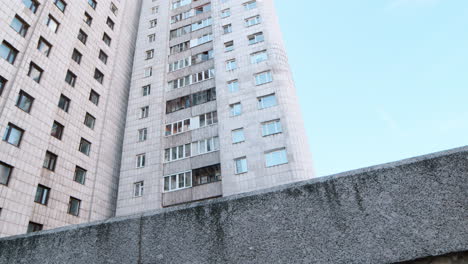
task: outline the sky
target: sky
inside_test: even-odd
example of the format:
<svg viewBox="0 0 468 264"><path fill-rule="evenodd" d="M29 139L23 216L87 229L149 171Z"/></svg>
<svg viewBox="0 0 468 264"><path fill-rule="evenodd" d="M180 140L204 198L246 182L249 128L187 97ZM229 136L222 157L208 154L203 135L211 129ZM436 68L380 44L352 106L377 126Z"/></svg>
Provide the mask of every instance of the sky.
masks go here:
<svg viewBox="0 0 468 264"><path fill-rule="evenodd" d="M323 176L468 145L468 0L275 0L277 10L300 102L317 176Z"/></svg>

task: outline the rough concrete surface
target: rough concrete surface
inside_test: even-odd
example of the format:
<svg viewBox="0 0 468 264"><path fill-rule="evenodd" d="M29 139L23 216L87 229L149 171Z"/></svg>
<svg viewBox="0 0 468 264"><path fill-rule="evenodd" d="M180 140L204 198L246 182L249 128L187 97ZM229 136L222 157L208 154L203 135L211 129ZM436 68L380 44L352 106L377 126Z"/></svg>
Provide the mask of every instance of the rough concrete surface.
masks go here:
<svg viewBox="0 0 468 264"><path fill-rule="evenodd" d="M8 238L0 239L0 263L149 263L375 263L395 263L416 260L428 257L468 251L468 147L444 152L279 187L263 191L224 198L171 208L123 218L115 218L108 221L64 228Z"/></svg>

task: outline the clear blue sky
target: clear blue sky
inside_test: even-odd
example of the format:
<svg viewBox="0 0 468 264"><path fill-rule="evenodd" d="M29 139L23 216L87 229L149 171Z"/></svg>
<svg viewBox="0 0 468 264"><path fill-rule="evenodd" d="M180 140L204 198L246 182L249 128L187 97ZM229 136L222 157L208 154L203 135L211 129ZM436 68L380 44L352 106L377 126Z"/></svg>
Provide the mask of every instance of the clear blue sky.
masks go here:
<svg viewBox="0 0 468 264"><path fill-rule="evenodd" d="M321 176L452 148L468 145L468 0L275 0L277 10L299 95L317 175Z"/></svg>

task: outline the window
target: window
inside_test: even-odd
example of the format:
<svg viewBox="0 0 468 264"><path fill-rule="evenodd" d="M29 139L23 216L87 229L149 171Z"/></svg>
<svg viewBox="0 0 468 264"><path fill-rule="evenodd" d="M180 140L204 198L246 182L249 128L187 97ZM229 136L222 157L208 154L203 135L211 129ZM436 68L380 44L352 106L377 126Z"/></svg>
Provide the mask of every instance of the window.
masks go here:
<svg viewBox="0 0 468 264"><path fill-rule="evenodd" d="M215 164L217 165L214 165L197 169L194 169L192 173L193 175L193 183L195 186L212 183L212 182L216 182L221 180L221 169L220 164Z"/></svg>
<svg viewBox="0 0 468 264"><path fill-rule="evenodd" d="M277 134L282 132L282 128L280 120L272 120L274 121L270 121L262 123L262 136L267 136Z"/></svg>
<svg viewBox="0 0 468 264"><path fill-rule="evenodd" d="M40 37L39 40L37 49L43 54L48 57L50 53L52 46L49 42L47 42L44 38Z"/></svg>
<svg viewBox="0 0 468 264"><path fill-rule="evenodd" d="M96 9L97 3L95 0L88 0L88 4L94 9Z"/></svg>
<svg viewBox="0 0 468 264"><path fill-rule="evenodd" d="M70 86L74 87L76 82L77 77L74 73L69 70L68 69L65 80Z"/></svg>
<svg viewBox="0 0 468 264"><path fill-rule="evenodd" d="M148 36L148 42L151 43L155 41L156 35L155 34L151 34L149 35Z"/></svg>
<svg viewBox="0 0 468 264"><path fill-rule="evenodd" d="M271 71L269 71L265 72L259 73L255 75L255 84L257 85L261 85L272 82L272 76Z"/></svg>
<svg viewBox="0 0 468 264"><path fill-rule="evenodd" d="M19 52L11 45L5 41L3 41L0 47L0 56L11 64L14 64L16 58Z"/></svg>
<svg viewBox="0 0 468 264"><path fill-rule="evenodd" d="M217 112L216 111L208 113L204 114L203 114L198 117L199 119L199 126L200 128L214 124L217 124L218 122Z"/></svg>
<svg viewBox="0 0 468 264"><path fill-rule="evenodd" d="M138 141L141 142L146 141L147 139L148 132L147 128L142 128L144 129L139 129L138 132Z"/></svg>
<svg viewBox="0 0 468 264"><path fill-rule="evenodd" d="M111 12L115 15L117 15L118 11L118 9L113 2L112 4L111 2L110 8Z"/></svg>
<svg viewBox="0 0 468 264"><path fill-rule="evenodd" d="M251 35L248 36L249 45L251 45L265 41L264 40L264 36L262 32L261 32Z"/></svg>
<svg viewBox="0 0 468 264"><path fill-rule="evenodd" d="M98 82L102 84L104 80L104 74L96 68L95 71L94 75L94 79L98 81Z"/></svg>
<svg viewBox="0 0 468 264"><path fill-rule="evenodd" d="M56 138L60 140L62 139L63 132L64 130L64 126L56 121L54 121L52 128L51 135Z"/></svg>
<svg viewBox="0 0 468 264"><path fill-rule="evenodd" d="M23 4L35 14L38 8L39 4L36 0L22 0Z"/></svg>
<svg viewBox="0 0 468 264"><path fill-rule="evenodd" d="M190 48L192 48L209 42L213 40L213 34L211 33L209 33L195 39L190 40Z"/></svg>
<svg viewBox="0 0 468 264"><path fill-rule="evenodd" d="M144 69L144 77L148 77L152 76L152 67L148 67Z"/></svg>
<svg viewBox="0 0 468 264"><path fill-rule="evenodd" d="M187 42L180 43L170 47L170 53L171 55L174 54L187 50L190 48L190 41L185 41Z"/></svg>
<svg viewBox="0 0 468 264"><path fill-rule="evenodd" d="M248 172L247 161L246 157L242 157L234 160L235 164L235 174L239 174L246 173Z"/></svg>
<svg viewBox="0 0 468 264"><path fill-rule="evenodd" d="M249 10L254 9L257 7L257 2L255 1L251 1L243 4L245 9L245 10Z"/></svg>
<svg viewBox="0 0 468 264"><path fill-rule="evenodd" d="M230 113L231 117L233 116L237 116L241 114L242 112L242 106L240 102L238 103L237 103L230 105Z"/></svg>
<svg viewBox="0 0 468 264"><path fill-rule="evenodd" d="M107 64L108 55L101 50L100 49L99 58L104 64Z"/></svg>
<svg viewBox="0 0 468 264"><path fill-rule="evenodd" d="M224 44L225 48L225 52L229 52L234 50L234 41L230 41L225 43Z"/></svg>
<svg viewBox="0 0 468 264"><path fill-rule="evenodd" d="M7 81L6 79L1 76L0 77L0 96L1 96L6 85Z"/></svg>
<svg viewBox="0 0 468 264"><path fill-rule="evenodd" d="M89 156L91 148L91 142L88 141L83 138L82 137L80 143L79 147L79 151L84 154Z"/></svg>
<svg viewBox="0 0 468 264"><path fill-rule="evenodd" d="M28 226L27 233L37 232L43 230L43 225L41 224L36 223L32 222L29 222Z"/></svg>
<svg viewBox="0 0 468 264"><path fill-rule="evenodd" d="M113 30L115 25L114 21L108 17L106 23L107 24L109 28Z"/></svg>
<svg viewBox="0 0 468 264"><path fill-rule="evenodd" d="M207 50L209 51L202 52L197 54L190 57L191 59L191 61L188 66L193 65L207 61L213 59L213 50Z"/></svg>
<svg viewBox="0 0 468 264"><path fill-rule="evenodd" d="M225 9L221 11L221 18L226 18L230 16L231 14L231 12L229 8L227 9Z"/></svg>
<svg viewBox="0 0 468 264"><path fill-rule="evenodd" d="M174 112L191 107L197 105L206 103L212 101L216 100L216 91L215 87L210 89L199 92L193 94L188 96L184 96L176 99L171 100L166 102L166 114L168 114Z"/></svg>
<svg viewBox="0 0 468 264"><path fill-rule="evenodd" d="M30 112L34 99L34 98L25 92L21 90L19 93L19 95L16 104L17 107L28 113Z"/></svg>
<svg viewBox="0 0 468 264"><path fill-rule="evenodd" d="M40 83L41 78L43 73L43 70L38 66L34 63L32 62L31 61L30 66L28 73L28 76L32 78L32 79L38 83Z"/></svg>
<svg viewBox="0 0 468 264"><path fill-rule="evenodd" d="M54 0L54 4L58 7L57 8L63 12L64 12L66 7L66 3L62 0Z"/></svg>
<svg viewBox="0 0 468 264"><path fill-rule="evenodd" d="M261 23L261 19L259 15L249 18L245 19L245 23L246 27L248 27L256 25Z"/></svg>
<svg viewBox="0 0 468 264"><path fill-rule="evenodd" d="M184 119L186 120L176 122L169 124L166 125L165 134L165 136L167 136L179 134L190 130L190 124L191 120L189 119Z"/></svg>
<svg viewBox="0 0 468 264"><path fill-rule="evenodd" d="M93 18L86 12L85 11L84 16L85 16L84 21L89 27L90 25L91 27L92 23Z"/></svg>
<svg viewBox="0 0 468 264"><path fill-rule="evenodd" d="M68 111L70 104L70 99L65 96L62 94L60 97L58 105L59 109L60 108L66 112L68 112Z"/></svg>
<svg viewBox="0 0 468 264"><path fill-rule="evenodd" d="M19 147L22 138L24 133L24 130L15 125L11 123L9 123L6 128L6 130L2 140L17 147Z"/></svg>
<svg viewBox="0 0 468 264"><path fill-rule="evenodd" d="M100 96L98 93L93 90L91 90L89 100L94 104L97 106L99 104L99 100Z"/></svg>
<svg viewBox="0 0 468 264"><path fill-rule="evenodd" d="M49 198L50 188L47 187L42 185L38 185L36 192L35 198L35 202L43 205L47 205L48 199Z"/></svg>
<svg viewBox="0 0 468 264"><path fill-rule="evenodd" d="M103 40L106 45L110 46L111 44L111 39L105 32L103 35L102 41Z"/></svg>
<svg viewBox="0 0 468 264"><path fill-rule="evenodd" d="M241 129L237 129L232 131L232 143L235 144L240 143L245 141L244 131L242 127Z"/></svg>
<svg viewBox="0 0 468 264"><path fill-rule="evenodd" d="M190 28L187 33L191 31L193 32L194 31L207 27L212 25L212 19L210 16L209 18L201 20L192 24L191 26L191 30Z"/></svg>
<svg viewBox="0 0 468 264"><path fill-rule="evenodd" d="M277 104L276 98L275 94L273 94L264 96L258 98L258 105L259 109L270 108L268 107L276 106Z"/></svg>
<svg viewBox="0 0 468 264"><path fill-rule="evenodd" d="M0 184L4 185L8 185L9 180L11 176L13 169L13 167L7 164L0 161Z"/></svg>
<svg viewBox="0 0 468 264"><path fill-rule="evenodd" d="M81 63L82 55L78 50L74 49L72 55L72 61L73 59L76 63L80 64Z"/></svg>
<svg viewBox="0 0 468 264"><path fill-rule="evenodd" d="M198 15L206 12L211 11L211 5L212 4L209 3L205 4L201 6L195 7L194 9L195 11L195 15Z"/></svg>
<svg viewBox="0 0 468 264"><path fill-rule="evenodd" d="M268 56L266 50L262 50L264 51L261 51L253 53L250 55L251 59L251 63L253 64L257 64L264 61L268 60Z"/></svg>
<svg viewBox="0 0 468 264"><path fill-rule="evenodd" d="M87 172L86 170L78 166L76 166L74 176L74 181L84 185L85 183L86 176Z"/></svg>
<svg viewBox="0 0 468 264"><path fill-rule="evenodd" d="M227 83L229 91L232 93L234 92L238 92L239 90L239 84L238 80L232 80Z"/></svg>
<svg viewBox="0 0 468 264"><path fill-rule="evenodd" d="M45 168L51 171L54 171L57 162L58 156L48 151L47 150L45 157L44 163L43 164L43 168Z"/></svg>
<svg viewBox="0 0 468 264"><path fill-rule="evenodd" d="M237 69L237 64L235 59L233 59L226 62L226 70L229 71Z"/></svg>
<svg viewBox="0 0 468 264"><path fill-rule="evenodd" d="M146 59L149 60L147 59L152 59L154 56L154 49L146 51Z"/></svg>
<svg viewBox="0 0 468 264"><path fill-rule="evenodd" d="M192 146L189 142L189 144L182 145L166 149L165 150L165 162L169 162L191 157L191 152L192 154L191 147Z"/></svg>
<svg viewBox="0 0 468 264"><path fill-rule="evenodd" d="M88 113L86 113L84 124L88 127L92 129L94 129L96 119L94 118L96 117L94 117Z"/></svg>
<svg viewBox="0 0 468 264"><path fill-rule="evenodd" d="M150 95L151 91L151 85L146 85L142 87L142 94L143 96L147 96Z"/></svg>
<svg viewBox="0 0 468 264"><path fill-rule="evenodd" d="M141 168L145 167L146 160L146 156L145 154L141 154L136 156L136 168Z"/></svg>
<svg viewBox="0 0 468 264"><path fill-rule="evenodd" d="M73 197L70 197L68 209L68 213L75 216L79 216L80 207L81 203L81 200L77 199Z"/></svg>
<svg viewBox="0 0 468 264"><path fill-rule="evenodd" d="M86 33L84 33L81 29L79 30L78 39L84 44L86 44L87 40L88 37Z"/></svg>
<svg viewBox="0 0 468 264"><path fill-rule="evenodd" d="M159 6L153 6L155 7L151 7L151 14L157 14L159 9Z"/></svg>
<svg viewBox="0 0 468 264"><path fill-rule="evenodd" d="M13 19L10 25L17 33L23 37L25 37L29 28L29 26L23 19L16 15Z"/></svg>
<svg viewBox="0 0 468 264"><path fill-rule="evenodd" d="M186 171L188 172L184 172L164 177L164 191L173 191L188 188L192 186L192 172L190 171Z"/></svg>
<svg viewBox="0 0 468 264"><path fill-rule="evenodd" d="M269 152L265 154L266 166L266 167L270 167L284 164L288 163L288 161L287 154L285 149L279 149L281 150L277 150Z"/></svg>
<svg viewBox="0 0 468 264"><path fill-rule="evenodd" d="M146 107L142 107L140 110L140 119L145 118L147 118L149 115L149 106L144 106Z"/></svg>
<svg viewBox="0 0 468 264"><path fill-rule="evenodd" d="M174 9L190 4L193 1L191 0L176 0L172 2L171 8Z"/></svg>
<svg viewBox="0 0 468 264"><path fill-rule="evenodd" d="M154 19L150 21L150 26L148 27L152 28L156 27L157 23L157 19Z"/></svg>
<svg viewBox="0 0 468 264"><path fill-rule="evenodd" d="M224 25L223 28L223 34L233 33L232 32L232 24L227 24L229 25Z"/></svg>
<svg viewBox="0 0 468 264"><path fill-rule="evenodd" d="M143 196L144 186L144 182L142 181L140 182L134 183L134 197L139 197Z"/></svg>
<svg viewBox="0 0 468 264"><path fill-rule="evenodd" d="M55 18L50 15L49 14L47 21L46 20L46 25L55 33L56 33L60 24L59 23Z"/></svg>

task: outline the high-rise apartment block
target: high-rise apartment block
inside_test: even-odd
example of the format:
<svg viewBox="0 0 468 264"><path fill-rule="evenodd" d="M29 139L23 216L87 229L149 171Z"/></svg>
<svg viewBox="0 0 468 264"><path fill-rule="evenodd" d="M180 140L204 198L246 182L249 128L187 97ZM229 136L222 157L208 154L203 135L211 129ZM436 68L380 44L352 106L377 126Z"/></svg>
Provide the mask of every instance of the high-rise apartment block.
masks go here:
<svg viewBox="0 0 468 264"><path fill-rule="evenodd" d="M0 0L0 135L0 237L96 220L255 190L307 179L313 176L309 150L289 65L272 0Z"/></svg>

